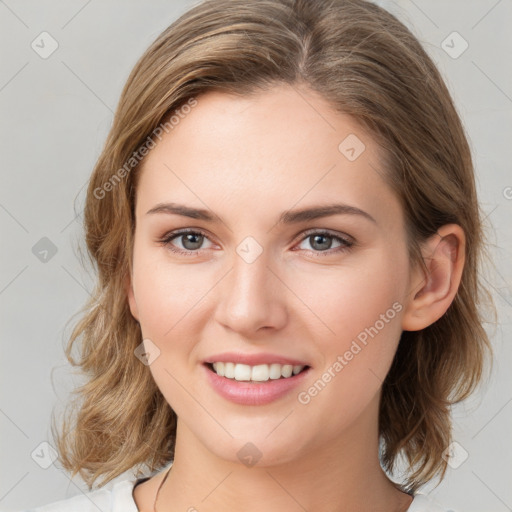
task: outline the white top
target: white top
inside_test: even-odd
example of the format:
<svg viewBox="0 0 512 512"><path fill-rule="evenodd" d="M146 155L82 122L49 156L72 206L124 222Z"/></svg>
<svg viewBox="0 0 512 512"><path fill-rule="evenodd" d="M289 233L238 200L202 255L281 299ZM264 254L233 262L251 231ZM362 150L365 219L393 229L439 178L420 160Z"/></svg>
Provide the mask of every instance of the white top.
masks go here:
<svg viewBox="0 0 512 512"><path fill-rule="evenodd" d="M23 512L100 512L139 512L133 497L133 489L137 480L125 480L115 483L110 490L106 489L100 489L49 504L38 508L22 511ZM411 505L406 512L447 512L425 495L421 494L416 494Z"/></svg>

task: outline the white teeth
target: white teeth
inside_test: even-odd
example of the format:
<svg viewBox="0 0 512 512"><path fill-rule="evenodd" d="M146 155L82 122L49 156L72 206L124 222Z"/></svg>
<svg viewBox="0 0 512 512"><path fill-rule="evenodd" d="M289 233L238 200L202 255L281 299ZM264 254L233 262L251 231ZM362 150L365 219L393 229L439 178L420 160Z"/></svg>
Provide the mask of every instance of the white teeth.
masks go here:
<svg viewBox="0 0 512 512"><path fill-rule="evenodd" d="M281 372L282 376L286 378L290 377L292 375L293 367L292 365L283 365Z"/></svg>
<svg viewBox="0 0 512 512"><path fill-rule="evenodd" d="M252 367L251 378L251 380L256 381L265 381L269 380L269 366L265 364L261 364L263 365L259 365Z"/></svg>
<svg viewBox="0 0 512 512"><path fill-rule="evenodd" d="M241 364L237 364L235 365L234 376L235 380L240 381L247 381L251 380L251 368L249 365Z"/></svg>
<svg viewBox="0 0 512 512"><path fill-rule="evenodd" d="M252 366L244 364L237 364L229 362L215 362L212 366L217 375L239 381L249 381L264 382L270 379L275 380L281 378L288 378L301 372L305 366L301 365L283 365L275 363L269 365L263 364Z"/></svg>
<svg viewBox="0 0 512 512"><path fill-rule="evenodd" d="M224 363L224 376L228 378L234 379L235 377L235 367L234 363L232 363L226 362L228 363Z"/></svg>
<svg viewBox="0 0 512 512"><path fill-rule="evenodd" d="M223 362L215 362L217 363L213 363L213 367L216 372L219 376L224 376L225 374L225 363Z"/></svg>
<svg viewBox="0 0 512 512"><path fill-rule="evenodd" d="M300 371L305 367L300 365L296 365L294 366L293 367L293 375L300 373Z"/></svg>
<svg viewBox="0 0 512 512"><path fill-rule="evenodd" d="M269 375L270 379L279 379L281 376L281 365L279 364L271 364L269 370Z"/></svg>

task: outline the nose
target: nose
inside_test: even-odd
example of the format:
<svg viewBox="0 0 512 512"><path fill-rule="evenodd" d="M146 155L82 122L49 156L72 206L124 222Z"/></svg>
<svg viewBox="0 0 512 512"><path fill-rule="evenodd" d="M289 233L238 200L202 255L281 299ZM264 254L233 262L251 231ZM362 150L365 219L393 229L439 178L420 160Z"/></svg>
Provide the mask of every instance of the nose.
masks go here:
<svg viewBox="0 0 512 512"><path fill-rule="evenodd" d="M255 335L259 330L280 329L286 324L288 312L286 304L287 288L273 266L267 254L264 250L254 261L246 260L235 252L232 268L224 278L218 292L218 303L215 316L216 321L228 329L236 332L248 338Z"/></svg>

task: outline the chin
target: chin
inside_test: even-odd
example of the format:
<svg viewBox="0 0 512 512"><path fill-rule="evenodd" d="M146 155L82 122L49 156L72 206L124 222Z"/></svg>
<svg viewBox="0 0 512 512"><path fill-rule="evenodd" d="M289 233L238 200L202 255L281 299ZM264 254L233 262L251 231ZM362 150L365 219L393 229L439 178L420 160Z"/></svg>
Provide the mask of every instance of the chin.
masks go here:
<svg viewBox="0 0 512 512"><path fill-rule="evenodd" d="M205 437L206 432L202 431L198 439L213 455L228 462L238 464L249 468L254 467L270 467L288 463L300 457L301 449L305 442L304 432L296 438L289 433L286 429L279 433L268 428L263 429L259 428L238 428L239 432L234 432L228 428L233 438L224 432ZM273 428L280 422L275 422Z"/></svg>

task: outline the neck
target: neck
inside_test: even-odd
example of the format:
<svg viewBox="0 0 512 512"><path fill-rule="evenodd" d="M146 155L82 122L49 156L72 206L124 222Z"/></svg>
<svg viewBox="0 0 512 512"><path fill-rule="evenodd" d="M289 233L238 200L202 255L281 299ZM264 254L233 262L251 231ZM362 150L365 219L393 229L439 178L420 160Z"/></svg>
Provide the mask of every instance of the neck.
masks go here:
<svg viewBox="0 0 512 512"><path fill-rule="evenodd" d="M178 421L176 450L172 468L158 496L157 512L240 510L251 512L269 511L290 512L309 510L317 512L362 512L380 510L384 512L404 512L409 506L412 498L398 490L381 469L378 458L378 435L376 418L365 417L336 439L325 439L323 443L310 449L303 449L287 463L247 467L240 463L220 458L204 447L189 429ZM377 414L378 408L374 409L363 414Z"/></svg>

